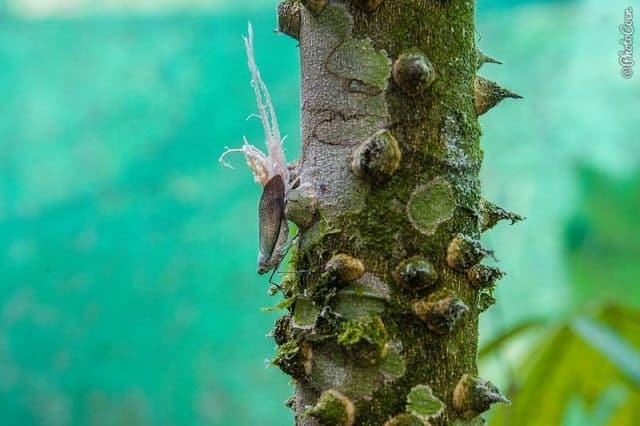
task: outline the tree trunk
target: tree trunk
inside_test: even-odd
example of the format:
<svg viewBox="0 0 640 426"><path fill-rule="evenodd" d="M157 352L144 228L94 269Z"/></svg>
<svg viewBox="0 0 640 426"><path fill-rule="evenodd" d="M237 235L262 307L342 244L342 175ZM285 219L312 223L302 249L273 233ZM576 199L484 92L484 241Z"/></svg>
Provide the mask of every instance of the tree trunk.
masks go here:
<svg viewBox="0 0 640 426"><path fill-rule="evenodd" d="M285 2L279 6L279 30L299 39L301 59L302 157L290 170L294 184L287 198L287 217L299 227L289 274L282 284L289 312L276 323L274 334L279 350L273 362L296 380L295 402L296 425L420 425L481 424L480 414L496 401L506 401L492 384L477 378L478 315L492 303L491 290L501 271L478 263L489 253L479 244L480 232L504 218L515 220L519 218L481 199L479 176L482 154L479 143L480 130L477 117L505 97L517 96L475 75L482 62L493 61L475 50L474 1L452 0L358 0L346 1L303 0Z"/></svg>

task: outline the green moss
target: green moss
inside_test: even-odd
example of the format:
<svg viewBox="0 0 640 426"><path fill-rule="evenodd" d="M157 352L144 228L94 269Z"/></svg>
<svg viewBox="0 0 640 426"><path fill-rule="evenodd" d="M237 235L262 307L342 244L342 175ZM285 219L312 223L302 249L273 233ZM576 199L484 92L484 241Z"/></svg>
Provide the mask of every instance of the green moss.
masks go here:
<svg viewBox="0 0 640 426"><path fill-rule="evenodd" d="M402 208L398 203L397 198L401 195L392 187L391 182L387 185L376 185L367 194L365 202L367 207L364 211L356 213L347 213L339 220L349 229L354 230L353 243L357 250L363 250L374 253L388 253L390 247L395 247L398 239L397 230L402 228L406 221L406 216ZM373 263L373 259L367 259L367 266L369 270L376 270L380 266ZM396 174L392 180L396 179ZM394 211L393 206L397 206Z"/></svg>
<svg viewBox="0 0 640 426"><path fill-rule="evenodd" d="M295 378L304 377L307 373L307 368L308 358L310 355L310 346L303 341L292 339L281 344L278 348L271 364L279 367L285 373Z"/></svg>
<svg viewBox="0 0 640 426"><path fill-rule="evenodd" d="M283 362L291 360L295 357L299 350L298 342L294 340L291 340L279 346L273 359L271 362L274 365L281 365Z"/></svg>
<svg viewBox="0 0 640 426"><path fill-rule="evenodd" d="M386 342L387 335L380 317L377 316L363 319L345 321L342 326L342 330L338 336L338 343L345 345L354 345L358 343L363 339L382 348Z"/></svg>
<svg viewBox="0 0 640 426"><path fill-rule="evenodd" d="M329 390L323 392L315 406L308 408L304 413L305 416L311 416L317 419L322 426L348 426L354 424L354 410L353 405L349 399L335 390Z"/></svg>
<svg viewBox="0 0 640 426"><path fill-rule="evenodd" d="M337 337L337 341L342 345L349 347L354 353L372 363L378 363L384 356L388 339L388 335L383 322L379 316L373 316L371 317L345 321L341 325L341 329Z"/></svg>

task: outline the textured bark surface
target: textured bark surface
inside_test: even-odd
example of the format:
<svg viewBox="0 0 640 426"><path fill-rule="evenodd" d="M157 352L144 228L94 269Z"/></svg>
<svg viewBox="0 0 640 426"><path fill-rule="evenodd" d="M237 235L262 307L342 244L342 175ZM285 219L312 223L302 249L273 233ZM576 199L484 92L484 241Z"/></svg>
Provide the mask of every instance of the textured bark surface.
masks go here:
<svg viewBox="0 0 640 426"><path fill-rule="evenodd" d="M389 425L430 424L480 424L479 414L501 397L493 385L477 378L478 315L491 301L490 290L501 272L478 264L488 252L478 244L483 223L495 222L508 213L489 203L481 203L479 173L482 157L474 91L478 58L474 40L474 1L365 0L344 2L318 0L286 3L280 7L281 30L299 39L302 71L302 156L291 172L297 186L288 195L288 217L300 227L291 267L295 272L282 284L289 312L275 324L274 336L280 348L274 362L295 379L297 388L295 406L297 425L336 424ZM487 217L486 204L494 207L491 219Z"/></svg>

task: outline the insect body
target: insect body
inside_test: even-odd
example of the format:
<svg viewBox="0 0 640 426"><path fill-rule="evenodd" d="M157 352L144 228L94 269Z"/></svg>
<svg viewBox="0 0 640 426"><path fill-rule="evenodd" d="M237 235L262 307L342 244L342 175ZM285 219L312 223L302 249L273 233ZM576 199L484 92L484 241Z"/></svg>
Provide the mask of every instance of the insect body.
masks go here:
<svg viewBox="0 0 640 426"><path fill-rule="evenodd" d="M285 186L281 175L275 175L264 187L259 206L259 243L258 266L258 273L263 274L278 266L284 255L284 248L288 235L288 225L284 214L285 204Z"/></svg>
<svg viewBox="0 0 640 426"><path fill-rule="evenodd" d="M243 38L248 60L248 65L252 75L251 84L254 90L258 109L257 116L262 124L266 140L267 154L250 144L245 137L242 148L228 149L220 156L220 161L227 166L232 167L224 161L224 157L231 152L242 152L253 175L255 181L264 187L259 206L259 240L258 273L263 274L278 266L285 253L285 245L288 235L288 223L284 215L287 193L289 189L289 175L282 145L284 140L280 134L275 112L266 86L262 80L253 54L253 31L250 23L248 29L248 36Z"/></svg>

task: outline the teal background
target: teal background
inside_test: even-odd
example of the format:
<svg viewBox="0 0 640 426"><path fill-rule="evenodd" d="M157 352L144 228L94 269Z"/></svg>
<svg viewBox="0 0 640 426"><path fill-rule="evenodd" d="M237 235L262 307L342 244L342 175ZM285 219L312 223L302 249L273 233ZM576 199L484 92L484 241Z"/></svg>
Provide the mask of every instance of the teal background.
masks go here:
<svg viewBox="0 0 640 426"><path fill-rule="evenodd" d="M256 110L241 39L249 19L255 27L257 60L275 104L290 160L298 155L298 69L296 41L275 33L274 3L245 10L242 3L204 8L145 10L80 8L72 14L26 15L9 2L0 5L0 415L2 425L290 425L292 416L282 403L293 392L286 376L264 363L275 351L268 333L278 314L259 311L278 302L266 295L268 280L255 274L258 188L240 157L230 159L237 169L226 169L216 161L226 146L240 146L243 135L260 147L263 139L259 122L245 118ZM525 319L561 317L589 303L606 300L638 306L640 174L638 103L640 99L640 68L631 80L621 78L617 62L618 32L626 3L615 1L508 2L478 1L478 44L485 52L505 62L505 66L487 65L479 73L525 96L524 102L507 101L481 118L485 156L483 182L486 197L529 218L517 226L499 225L484 238L508 274L497 289L498 304L482 317L482 340ZM481 365L485 374L499 381L505 359Z"/></svg>

